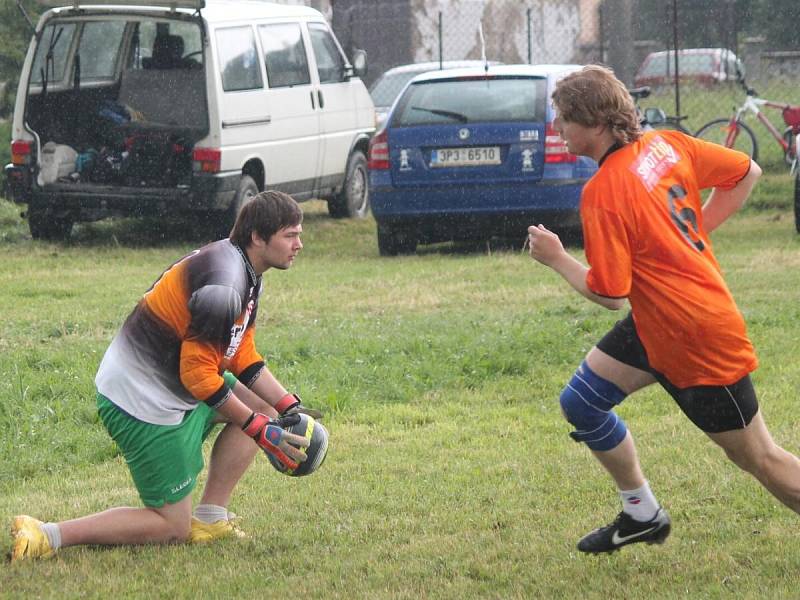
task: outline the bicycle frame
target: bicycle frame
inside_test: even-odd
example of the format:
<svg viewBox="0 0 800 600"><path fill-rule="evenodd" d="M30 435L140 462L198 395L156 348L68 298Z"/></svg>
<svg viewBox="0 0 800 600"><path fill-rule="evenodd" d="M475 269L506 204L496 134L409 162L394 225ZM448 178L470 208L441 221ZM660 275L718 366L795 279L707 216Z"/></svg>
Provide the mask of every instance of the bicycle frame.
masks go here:
<svg viewBox="0 0 800 600"><path fill-rule="evenodd" d="M748 112L755 114L756 118L764 125L772 136L782 148L784 153L789 152L790 146L784 139L782 135L772 123L764 114L760 107L765 107L783 110L792 105L784 103L778 103L753 96L748 94L743 105L736 110L730 122L730 126L726 140L726 146L732 147L739 132L737 124Z"/></svg>

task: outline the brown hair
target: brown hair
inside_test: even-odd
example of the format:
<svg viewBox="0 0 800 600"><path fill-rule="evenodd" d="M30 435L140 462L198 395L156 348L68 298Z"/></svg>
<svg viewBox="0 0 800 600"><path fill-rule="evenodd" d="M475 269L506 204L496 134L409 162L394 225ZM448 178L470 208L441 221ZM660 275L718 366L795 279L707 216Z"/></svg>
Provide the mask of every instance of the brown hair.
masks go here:
<svg viewBox="0 0 800 600"><path fill-rule="evenodd" d="M635 103L624 84L615 76L612 70L600 65L588 65L581 70L571 73L556 83L552 99L558 115L564 120L577 123L587 127L608 126L617 142L625 144L641 137L642 133Z"/></svg>
<svg viewBox="0 0 800 600"><path fill-rule="evenodd" d="M229 237L231 242L244 249L250 245L253 231L257 234L267 243L272 235L284 228L298 225L302 223L303 213L296 201L288 194L277 191L264 191L257 194L241 208Z"/></svg>

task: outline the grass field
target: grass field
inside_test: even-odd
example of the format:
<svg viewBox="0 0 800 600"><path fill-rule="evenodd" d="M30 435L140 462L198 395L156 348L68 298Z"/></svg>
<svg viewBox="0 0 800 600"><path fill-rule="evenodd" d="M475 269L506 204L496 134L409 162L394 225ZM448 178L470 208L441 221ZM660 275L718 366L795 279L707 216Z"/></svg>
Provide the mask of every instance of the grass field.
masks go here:
<svg viewBox="0 0 800 600"><path fill-rule="evenodd" d="M310 405L326 410L332 448L324 467L312 477L294 480L279 475L261 457L240 484L231 506L251 537L203 547L68 548L51 561L14 565L0 562L0 598L598 598L796 598L800 551L797 517L724 459L663 392L652 388L628 400L619 410L637 437L641 458L653 489L674 519L673 535L663 547L631 547L612 556L590 557L577 554L574 543L585 531L608 521L620 510L615 490L584 448L570 441L557 404L558 393L586 352L618 316L579 298L558 277L514 248L441 246L422 248L416 257L378 258L373 221L332 221L320 203L308 203L304 252L290 271L267 273L257 339L275 374ZM9 548L8 521L17 512L57 521L116 505L139 505L125 466L98 421L93 406L93 375L109 340L140 296L168 264L201 242L184 227L126 220L79 226L70 244L54 245L31 241L16 206L0 201L0 520L0 547ZM793 229L789 175L771 175L761 182L749 208L714 234L715 247L759 353L761 365L754 375L765 418L779 444L799 453L800 238Z"/></svg>

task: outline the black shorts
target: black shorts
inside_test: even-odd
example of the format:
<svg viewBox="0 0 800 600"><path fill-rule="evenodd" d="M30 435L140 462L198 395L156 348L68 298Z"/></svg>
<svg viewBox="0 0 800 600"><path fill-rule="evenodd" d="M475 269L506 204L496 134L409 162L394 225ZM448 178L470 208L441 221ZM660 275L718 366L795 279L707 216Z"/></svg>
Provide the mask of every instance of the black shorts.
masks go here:
<svg viewBox="0 0 800 600"><path fill-rule="evenodd" d="M758 404L755 392L749 374L731 385L721 386L700 386L680 388L671 383L665 376L651 367L648 360L646 351L642 344L634 325L631 313L619 322L597 343L597 348L617 360L641 370L651 373L665 390L669 393L692 422L704 432L713 433L742 429L747 426L758 411Z"/></svg>

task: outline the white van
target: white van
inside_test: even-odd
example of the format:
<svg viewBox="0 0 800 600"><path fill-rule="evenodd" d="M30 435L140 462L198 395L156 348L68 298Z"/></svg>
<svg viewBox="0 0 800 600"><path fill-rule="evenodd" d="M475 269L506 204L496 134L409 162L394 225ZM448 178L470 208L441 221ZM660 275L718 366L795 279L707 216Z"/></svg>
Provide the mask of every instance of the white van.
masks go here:
<svg viewBox="0 0 800 600"><path fill-rule="evenodd" d="M71 3L45 12L39 21L21 73L12 126L12 163L5 168L13 200L25 203L32 237L55 240L67 237L76 221L91 221L111 215L171 215L191 213L210 220L220 234L226 234L243 202L262 189L279 189L298 199L325 198L334 217L362 217L368 210L366 155L369 138L374 130L374 106L360 76L366 71L366 54L356 49L351 65L321 13L311 8L242 0L113 0L113 5L91 4L85 0L40 0L47 5Z"/></svg>

